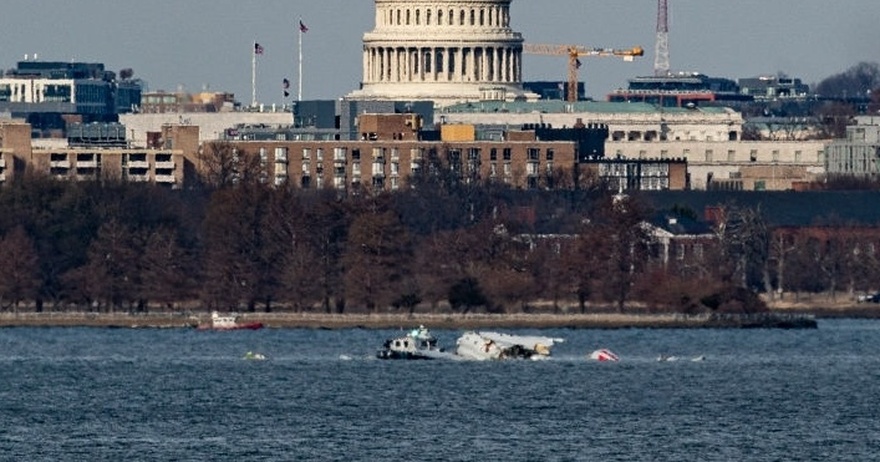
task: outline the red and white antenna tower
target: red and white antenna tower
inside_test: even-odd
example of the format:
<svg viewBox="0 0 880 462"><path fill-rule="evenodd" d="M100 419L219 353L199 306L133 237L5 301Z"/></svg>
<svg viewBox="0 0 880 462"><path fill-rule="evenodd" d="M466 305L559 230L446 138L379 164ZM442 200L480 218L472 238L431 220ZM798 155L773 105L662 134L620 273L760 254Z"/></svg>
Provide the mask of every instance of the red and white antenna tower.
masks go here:
<svg viewBox="0 0 880 462"><path fill-rule="evenodd" d="M667 0L658 0L657 35L656 34L654 73L657 76L665 76L669 74L670 66L669 58L668 27L668 9Z"/></svg>

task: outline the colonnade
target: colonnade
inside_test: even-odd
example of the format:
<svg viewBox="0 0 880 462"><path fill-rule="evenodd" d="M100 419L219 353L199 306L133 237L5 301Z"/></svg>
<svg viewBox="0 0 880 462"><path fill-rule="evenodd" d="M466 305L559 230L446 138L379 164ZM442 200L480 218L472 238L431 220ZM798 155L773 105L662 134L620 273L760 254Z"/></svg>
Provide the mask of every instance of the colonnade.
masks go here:
<svg viewBox="0 0 880 462"><path fill-rule="evenodd" d="M521 81L521 50L507 46L490 47L386 47L377 46L365 48L363 68L366 83L377 83L390 82L401 83L424 82L473 82L496 83L517 83Z"/></svg>

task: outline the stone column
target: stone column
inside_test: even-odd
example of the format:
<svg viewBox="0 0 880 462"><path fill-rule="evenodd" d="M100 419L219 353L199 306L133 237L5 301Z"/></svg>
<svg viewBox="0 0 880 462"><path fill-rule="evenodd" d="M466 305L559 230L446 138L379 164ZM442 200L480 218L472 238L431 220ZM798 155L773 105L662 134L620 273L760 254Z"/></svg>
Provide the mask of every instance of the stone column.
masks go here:
<svg viewBox="0 0 880 462"><path fill-rule="evenodd" d="M390 67L390 49L383 47L381 51L382 53L382 62L381 67L382 77L381 81L390 81L391 74Z"/></svg>
<svg viewBox="0 0 880 462"><path fill-rule="evenodd" d="M402 78L402 82L411 82L413 79L413 74L412 57L409 46L403 49L403 54L404 58L403 65L404 70Z"/></svg>
<svg viewBox="0 0 880 462"><path fill-rule="evenodd" d="M491 65L490 54L494 52L494 48L483 47L482 52L483 53L482 60L483 64L482 73L482 81L486 82L491 80L492 76L490 65Z"/></svg>
<svg viewBox="0 0 880 462"><path fill-rule="evenodd" d="M473 81L477 79L476 69L475 48L469 48L468 59L468 65L467 72L468 76L467 81Z"/></svg>
<svg viewBox="0 0 880 462"><path fill-rule="evenodd" d="M391 57L391 82L399 82L399 69L400 65L399 61L400 57L398 52L396 48L390 49Z"/></svg>
<svg viewBox="0 0 880 462"><path fill-rule="evenodd" d="M456 48L456 57L455 61L456 67L454 75L454 81L459 82L463 81L463 73L465 66L463 61L464 55L464 51L462 47Z"/></svg>
<svg viewBox="0 0 880 462"><path fill-rule="evenodd" d="M362 67L364 79L365 80L369 81L370 70L369 69L369 53L370 53L369 49L364 49L362 56Z"/></svg>
<svg viewBox="0 0 880 462"><path fill-rule="evenodd" d="M443 73L441 77L441 81L450 81L450 69L451 49L447 47L443 51Z"/></svg>

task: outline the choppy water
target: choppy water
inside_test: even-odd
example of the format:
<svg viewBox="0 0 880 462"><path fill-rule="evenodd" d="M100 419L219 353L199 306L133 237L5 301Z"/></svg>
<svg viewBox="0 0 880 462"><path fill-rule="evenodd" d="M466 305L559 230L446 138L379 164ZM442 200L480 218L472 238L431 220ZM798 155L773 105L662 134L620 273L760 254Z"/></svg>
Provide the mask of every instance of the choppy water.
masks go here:
<svg viewBox="0 0 880 462"><path fill-rule="evenodd" d="M0 330L0 461L254 460L378 461L403 460L436 461L685 461L880 460L880 419L875 418L880 391L880 321L821 321L818 330L524 330L507 332L565 337L550 361L474 362L397 362L372 359L377 347L396 331L271 330L236 332L62 328ZM603 346L621 355L621 363L595 363L584 359L589 352ZM435 331L443 343L452 346L461 331ZM262 352L270 359L258 363L241 359L247 351ZM679 362L656 362L658 354L678 355ZM688 359L702 354L707 360L695 363Z"/></svg>

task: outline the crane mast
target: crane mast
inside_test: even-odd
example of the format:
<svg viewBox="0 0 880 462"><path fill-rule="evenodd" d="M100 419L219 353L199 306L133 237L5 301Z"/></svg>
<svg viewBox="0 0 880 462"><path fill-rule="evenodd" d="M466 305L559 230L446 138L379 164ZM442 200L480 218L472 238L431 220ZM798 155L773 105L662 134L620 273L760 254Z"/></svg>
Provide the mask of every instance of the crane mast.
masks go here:
<svg viewBox="0 0 880 462"><path fill-rule="evenodd" d="M590 47L575 45L566 45L532 44L527 43L523 45L523 52L529 54L558 56L563 55L568 56L567 101L572 102L577 101L577 97L578 71L582 64L579 58L592 57L620 57L627 61L633 61L635 57L644 56L644 51L639 45L628 49L619 49Z"/></svg>

